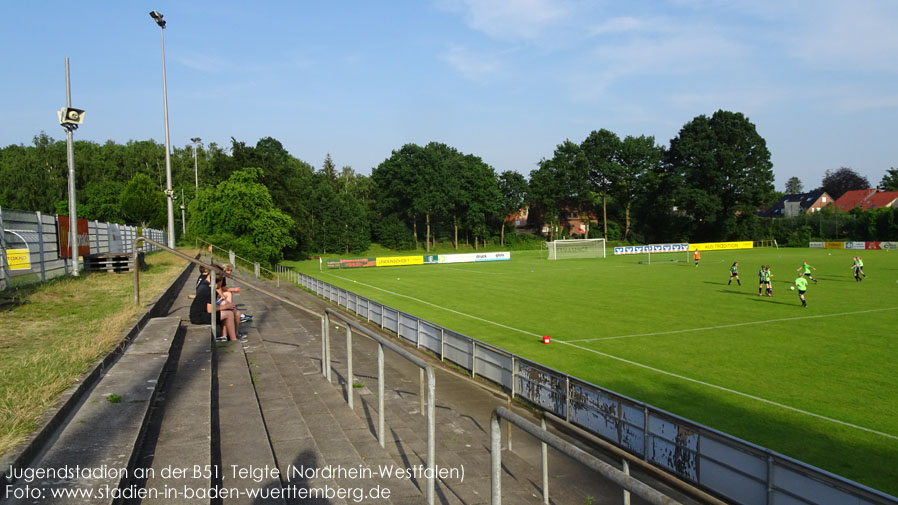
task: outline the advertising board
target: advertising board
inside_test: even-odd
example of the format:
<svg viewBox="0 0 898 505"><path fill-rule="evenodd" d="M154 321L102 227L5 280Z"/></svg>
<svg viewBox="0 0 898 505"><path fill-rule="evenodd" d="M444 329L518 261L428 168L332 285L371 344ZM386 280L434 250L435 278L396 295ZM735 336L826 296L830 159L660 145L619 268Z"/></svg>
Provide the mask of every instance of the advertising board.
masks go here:
<svg viewBox="0 0 898 505"><path fill-rule="evenodd" d="M856 250L862 250L866 249L866 242L845 242L845 249Z"/></svg>
<svg viewBox="0 0 898 505"><path fill-rule="evenodd" d="M845 242L825 242L824 244L824 248L827 249L845 249Z"/></svg>
<svg viewBox="0 0 898 505"><path fill-rule="evenodd" d="M752 249L754 244L753 241L738 241L734 242L704 243L690 244L689 249L691 251L697 250L704 251L723 250L746 249Z"/></svg>
<svg viewBox="0 0 898 505"><path fill-rule="evenodd" d="M397 266L420 265L424 264L424 256L399 256L397 257L380 257L376 258L376 267L393 266Z"/></svg>
<svg viewBox="0 0 898 505"><path fill-rule="evenodd" d="M672 244L658 244L635 246L630 246L614 247L613 254L617 255L642 254L647 253L660 253L683 252L689 251L689 243L674 243Z"/></svg>
<svg viewBox="0 0 898 505"><path fill-rule="evenodd" d="M510 260L510 252L493 252L491 253L475 253L461 254L439 255L438 260L439 264L463 263L495 261L506 261Z"/></svg>
<svg viewBox="0 0 898 505"><path fill-rule="evenodd" d="M823 242L810 242L809 244L809 248L825 249L825 243Z"/></svg>
<svg viewBox="0 0 898 505"><path fill-rule="evenodd" d="M376 267L376 258L358 258L356 259L327 260L327 269L341 268L339 269L348 268L353 268Z"/></svg>
<svg viewBox="0 0 898 505"><path fill-rule="evenodd" d="M30 253L28 249L25 249L9 249L6 251L7 263L9 270L31 270L30 257Z"/></svg>
<svg viewBox="0 0 898 505"><path fill-rule="evenodd" d="M70 221L68 216L57 215L57 224L58 236L57 234L59 258L71 258L71 248L69 240L70 235L69 231L70 227L69 225ZM87 219L77 218L78 255L81 256L90 254L90 250L89 227Z"/></svg>

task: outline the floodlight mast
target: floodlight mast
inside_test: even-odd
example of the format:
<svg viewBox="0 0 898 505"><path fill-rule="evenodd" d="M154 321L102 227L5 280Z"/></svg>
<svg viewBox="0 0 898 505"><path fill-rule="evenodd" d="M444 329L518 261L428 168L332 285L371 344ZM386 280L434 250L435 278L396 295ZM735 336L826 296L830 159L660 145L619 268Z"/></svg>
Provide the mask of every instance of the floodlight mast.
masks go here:
<svg viewBox="0 0 898 505"><path fill-rule="evenodd" d="M153 10L149 14L161 29L162 65L163 91L165 135L165 155L166 177L166 187L165 191L167 208L168 246L173 249L175 245L174 212L171 170L170 142L168 112L165 59L164 36L164 30L167 24L163 19L163 15L157 11Z"/></svg>
<svg viewBox="0 0 898 505"><path fill-rule="evenodd" d="M66 130L67 142L68 191L69 207L69 238L72 262L72 276L79 276L78 236L77 223L77 213L75 191L74 157L73 148L73 133L83 121L83 111L71 108L69 58L65 57L66 81L66 107L58 112L60 125Z"/></svg>

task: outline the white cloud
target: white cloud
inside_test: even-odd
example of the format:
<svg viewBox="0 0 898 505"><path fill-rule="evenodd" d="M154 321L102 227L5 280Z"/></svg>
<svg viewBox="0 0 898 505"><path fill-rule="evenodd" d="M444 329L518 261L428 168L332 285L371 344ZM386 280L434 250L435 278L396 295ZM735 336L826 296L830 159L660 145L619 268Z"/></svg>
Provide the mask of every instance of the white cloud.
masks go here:
<svg viewBox="0 0 898 505"><path fill-rule="evenodd" d="M441 57L463 75L467 78L479 82L486 82L500 74L502 65L495 57L480 54L476 54L467 49L460 46L451 46Z"/></svg>
<svg viewBox="0 0 898 505"><path fill-rule="evenodd" d="M437 4L451 11L463 13L467 24L473 29L498 39L507 40L533 39L539 37L550 26L568 17L573 9L569 2L560 0L443 0Z"/></svg>

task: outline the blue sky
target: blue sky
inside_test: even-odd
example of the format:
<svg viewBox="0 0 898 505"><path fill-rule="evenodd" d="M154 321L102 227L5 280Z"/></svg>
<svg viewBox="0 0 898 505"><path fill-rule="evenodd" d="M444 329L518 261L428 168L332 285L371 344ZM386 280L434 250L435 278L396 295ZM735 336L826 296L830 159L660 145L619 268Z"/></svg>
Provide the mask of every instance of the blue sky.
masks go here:
<svg viewBox="0 0 898 505"><path fill-rule="evenodd" d="M769 144L779 191L790 176L798 176L808 190L818 186L825 170L849 166L876 185L888 168L898 166L898 1L685 0L655 1L507 0L460 0L301 2L172 1L136 2L46 0L6 3L0 39L5 54L0 89L6 120L0 123L0 145L29 144L39 131L64 139L54 112L65 104L65 57L70 57L73 106L88 111L75 139L97 141L164 140L160 31L147 13L155 8L166 17L165 41L172 145L185 146L193 136L228 147L232 136L251 145L266 135L280 140L293 155L319 168L328 152L336 164L366 174L404 144L439 141L480 157L496 169L528 173L564 139L580 142L593 130L606 128L620 135L651 135L664 146L695 116L722 109L745 113Z"/></svg>

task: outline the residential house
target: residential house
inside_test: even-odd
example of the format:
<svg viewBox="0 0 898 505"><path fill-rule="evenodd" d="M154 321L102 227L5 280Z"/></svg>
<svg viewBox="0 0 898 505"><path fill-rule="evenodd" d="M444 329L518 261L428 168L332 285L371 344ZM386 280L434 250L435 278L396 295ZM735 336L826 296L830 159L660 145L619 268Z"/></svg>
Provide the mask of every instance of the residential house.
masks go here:
<svg viewBox="0 0 898 505"><path fill-rule="evenodd" d="M865 210L871 210L886 207L898 207L898 191L878 191L863 201L861 207Z"/></svg>
<svg viewBox="0 0 898 505"><path fill-rule="evenodd" d="M865 200L877 192L877 188L854 190L848 191L835 201L835 206L842 211L848 211L856 207L861 207Z"/></svg>
<svg viewBox="0 0 898 505"><path fill-rule="evenodd" d="M807 193L787 195L781 198L775 204L765 211L758 214L762 217L789 217L804 213L811 213L833 204L833 200L824 190L817 190Z"/></svg>

